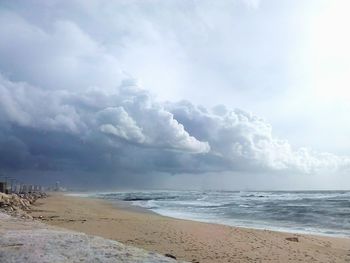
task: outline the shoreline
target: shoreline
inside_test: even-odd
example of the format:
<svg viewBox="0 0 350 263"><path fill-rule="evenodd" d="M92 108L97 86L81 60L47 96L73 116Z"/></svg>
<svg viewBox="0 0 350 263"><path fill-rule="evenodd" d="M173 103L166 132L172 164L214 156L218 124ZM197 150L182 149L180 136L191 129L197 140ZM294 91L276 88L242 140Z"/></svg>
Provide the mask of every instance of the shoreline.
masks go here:
<svg viewBox="0 0 350 263"><path fill-rule="evenodd" d="M185 219L178 219L161 215L140 207L133 207L129 204L116 204L107 200L87 197L70 196L59 194L52 194L47 198L38 200L30 214L35 218L39 218L47 224L65 228L118 241L125 244L134 246L162 254L168 253L174 255L181 260L196 262L343 262L350 261L350 239L346 238L281 232L238 227L194 221Z"/></svg>
<svg viewBox="0 0 350 263"><path fill-rule="evenodd" d="M95 197L93 195L85 194L73 193L63 194L63 195L81 198L85 198L97 200L101 200L109 203L114 206L118 209L124 209L130 211L138 212L143 213L149 213L168 218L173 219L182 220L186 220L196 222L218 225L247 229L255 230L270 231L291 234L291 235L295 234L308 235L316 236L325 237L343 238L350 239L350 236L343 234L335 234L322 232L301 230L285 227L274 227L269 225L265 227L261 227L253 225L251 226L247 225L231 224L223 222L219 220L215 221L214 220L198 219L182 217L177 217L160 213L144 207L132 204L131 201L116 200L112 200Z"/></svg>

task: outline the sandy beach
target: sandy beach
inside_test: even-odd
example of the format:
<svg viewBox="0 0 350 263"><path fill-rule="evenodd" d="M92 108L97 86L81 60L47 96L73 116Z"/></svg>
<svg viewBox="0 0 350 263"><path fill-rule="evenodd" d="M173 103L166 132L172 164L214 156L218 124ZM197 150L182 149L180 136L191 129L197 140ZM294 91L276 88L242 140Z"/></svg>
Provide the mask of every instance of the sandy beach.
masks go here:
<svg viewBox="0 0 350 263"><path fill-rule="evenodd" d="M0 262L3 263L60 263L58 262L67 263L95 262L112 263L118 262L129 263L171 263L180 262L166 256L131 246L124 245L117 241L105 239L101 237L89 235L83 233L45 224L36 220L31 220L27 218L14 217L7 214L0 210Z"/></svg>
<svg viewBox="0 0 350 263"><path fill-rule="evenodd" d="M122 243L162 254L170 253L178 259L193 262L350 262L350 239L278 232L263 230L258 230L234 227L169 218L152 213L144 212L143 210L122 205L117 205L101 200L52 194L47 198L38 200L30 214L48 224L65 228L122 242Z"/></svg>

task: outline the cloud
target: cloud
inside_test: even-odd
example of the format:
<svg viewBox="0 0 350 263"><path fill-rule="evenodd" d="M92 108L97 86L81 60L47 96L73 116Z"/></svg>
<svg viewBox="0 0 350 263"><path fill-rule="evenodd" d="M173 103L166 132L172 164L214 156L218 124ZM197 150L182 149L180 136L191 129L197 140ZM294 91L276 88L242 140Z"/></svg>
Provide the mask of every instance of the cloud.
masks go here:
<svg viewBox="0 0 350 263"><path fill-rule="evenodd" d="M211 147L211 153L229 161L233 167L245 166L247 167L242 169L251 169L277 171L287 171L299 173L315 173L326 170L331 171L350 167L350 157L342 157L328 153L320 153L304 148L294 150L290 144L286 141L275 138L272 133L272 127L264 120L250 113L238 109L234 110L227 110L224 106L220 105L210 110L195 106L186 101L178 103L168 103L168 109L174 113L175 118L185 125L189 132L201 140L208 141Z"/></svg>
<svg viewBox="0 0 350 263"><path fill-rule="evenodd" d="M46 156L49 165L38 167L58 169L62 160L58 160L54 149L42 149L42 144L55 145L59 136L60 151L65 152L63 169L70 168L78 168L80 164L90 160L98 153L101 157L100 163L95 163L95 170L105 166L112 171L121 167L129 169L133 166L141 166L133 169L139 170L177 173L190 172L225 171L274 172L278 171L302 173L315 173L325 170L332 171L350 166L350 159L326 153L319 153L304 149L293 150L288 142L274 138L271 126L259 117L241 110L229 110L221 105L211 109L194 105L189 102L158 102L148 91L138 88L133 80L126 80L113 92L97 89L75 92L67 90L44 90L25 83L16 83L0 77L1 127L10 131L8 148L14 140L19 142L25 152L29 163L42 156ZM151 165L135 160L135 164L123 159L135 154L136 150L139 160L151 160ZM45 142L40 141L43 132L47 138ZM118 167L113 166L113 162L118 163ZM30 149L37 149L34 154ZM72 140L76 146L72 148Z"/></svg>
<svg viewBox="0 0 350 263"><path fill-rule="evenodd" d="M78 93L65 90L45 90L23 83L15 83L0 77L1 98L1 110L3 118L3 124L14 125L21 127L26 127L48 132L50 131L70 133L80 136L88 136L92 134L107 135L110 141L123 139L130 142L138 144L142 147L153 147L197 153L209 152L209 143L199 141L188 133L181 124L176 121L171 113L167 111L159 104L154 101L148 92L135 86L122 86L113 93L100 92L96 90ZM99 97L100 103L96 105L95 96Z"/></svg>
<svg viewBox="0 0 350 263"><path fill-rule="evenodd" d="M164 31L163 25L150 22L144 17L143 22L125 19L123 15L112 21L107 17L95 17L94 6L78 1L73 3L66 15L59 15L59 10L66 10L66 5L56 3L59 7L57 12L50 7L50 16L45 18L32 17L22 10L10 11L19 7L11 6L0 11L0 38L5 40L0 43L0 130L0 164L3 169L11 171L52 171L64 174L88 173L113 175L120 178L129 173L138 174L141 181L147 180L147 176L154 173L183 174L226 172L247 172L255 174L282 173L310 174L350 168L350 158L327 153L316 152L305 148L295 149L287 141L276 138L273 134L271 125L258 116L239 109L232 110L223 104L211 109L203 106L198 106L188 101L168 102L158 99L149 91L142 89L131 73L124 72L124 62L131 57L134 63L141 63L145 55L152 63L155 52L147 56L142 44L151 48L154 42L156 51L171 53L179 50L173 41L166 42L164 50L160 47L163 42L159 34ZM170 90L173 83L163 76L173 69L160 67L152 77L161 80L163 90ZM101 26L101 33L78 12L86 12L99 26L109 24L110 31ZM199 40L206 37L200 28L211 27L204 20L200 20L196 25ZM139 6L130 4L126 8L128 15L134 9L139 12ZM129 24L143 26L132 32L128 32ZM258 1L243 1L251 7L257 8ZM174 56L186 60L186 53L174 52ZM117 32L114 39L109 38L108 32ZM90 2L107 12L98 2ZM183 43L188 31L177 43ZM82 11L73 11L76 6L82 7ZM170 33L167 39L179 37ZM46 5L35 8L46 10ZM142 63L143 72L148 72ZM141 49L140 53L130 52ZM154 59L161 61L161 56ZM190 5L195 9L200 7ZM190 22L186 20L183 25Z"/></svg>
<svg viewBox="0 0 350 263"><path fill-rule="evenodd" d="M246 4L248 6L252 8L258 8L260 4L261 1L259 0L242 0L242 2Z"/></svg>
<svg viewBox="0 0 350 263"><path fill-rule="evenodd" d="M77 24L72 21L62 19L58 19L48 22L48 28L31 23L15 13L5 10L0 10L0 36L7 41L0 42L0 54L1 58L0 65L3 74L15 81L23 81L47 89L83 89L90 87L101 85L106 89L114 87L121 79L121 74L120 64L115 57L107 53L103 47L80 28Z"/></svg>
<svg viewBox="0 0 350 263"><path fill-rule="evenodd" d="M142 132L142 128L138 127L136 123L128 114L124 109L125 108L118 106L120 107L107 108L101 111L97 114L97 118L101 121L100 131L104 133L113 135L130 141L134 141L138 143L142 143L145 141L145 137Z"/></svg>

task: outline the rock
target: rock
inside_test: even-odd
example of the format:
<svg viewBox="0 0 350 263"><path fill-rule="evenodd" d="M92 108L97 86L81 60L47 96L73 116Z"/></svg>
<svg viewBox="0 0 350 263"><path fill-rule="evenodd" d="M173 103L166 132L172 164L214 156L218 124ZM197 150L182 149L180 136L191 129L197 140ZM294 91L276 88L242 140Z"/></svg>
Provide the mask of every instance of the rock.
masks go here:
<svg viewBox="0 0 350 263"><path fill-rule="evenodd" d="M176 257L174 255L167 253L166 252L165 256L171 258L176 259Z"/></svg>
<svg viewBox="0 0 350 263"><path fill-rule="evenodd" d="M3 193L0 193L0 201L4 200L8 198L8 195Z"/></svg>
<svg viewBox="0 0 350 263"><path fill-rule="evenodd" d="M0 193L0 209L12 215L20 216L20 217L28 211L30 210L31 204L32 204L39 198L47 197L46 196L46 194L42 193L19 194L8 194ZM31 218L32 217L26 215L23 217L27 218Z"/></svg>
<svg viewBox="0 0 350 263"><path fill-rule="evenodd" d="M299 241L298 237L287 237L286 240L288 241L295 242L299 242Z"/></svg>

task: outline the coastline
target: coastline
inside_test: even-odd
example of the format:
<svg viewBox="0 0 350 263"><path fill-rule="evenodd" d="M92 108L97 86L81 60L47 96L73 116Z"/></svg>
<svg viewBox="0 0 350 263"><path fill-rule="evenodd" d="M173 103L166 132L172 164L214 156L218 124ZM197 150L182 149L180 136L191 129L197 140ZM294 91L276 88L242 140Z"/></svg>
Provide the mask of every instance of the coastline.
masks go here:
<svg viewBox="0 0 350 263"><path fill-rule="evenodd" d="M280 232L350 238L350 233L347 203L350 197L350 191L206 191L190 190L186 191L172 190L128 190L113 192L99 192L69 193L67 195L97 198L114 202L126 202L127 206L147 209L147 211L156 213L163 216L174 218L253 229L268 230Z"/></svg>
<svg viewBox="0 0 350 263"><path fill-rule="evenodd" d="M142 208L134 207L120 203L116 204L104 200L82 197L70 196L59 194L52 194L47 198L38 200L30 214L35 218L39 218L47 224L65 228L118 241L122 243L162 254L168 253L176 256L177 259L195 262L343 262L350 261L350 238L330 237L270 231L237 227L179 219L162 216Z"/></svg>

